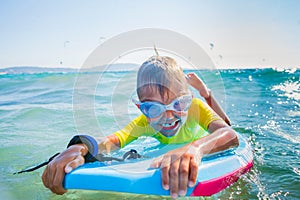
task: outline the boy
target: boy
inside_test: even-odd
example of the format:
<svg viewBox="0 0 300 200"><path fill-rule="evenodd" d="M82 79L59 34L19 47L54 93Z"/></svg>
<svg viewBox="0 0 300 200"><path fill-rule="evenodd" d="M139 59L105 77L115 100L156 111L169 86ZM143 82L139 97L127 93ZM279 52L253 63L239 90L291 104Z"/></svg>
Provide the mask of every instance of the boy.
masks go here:
<svg viewBox="0 0 300 200"><path fill-rule="evenodd" d="M141 136L150 136L155 138L165 144L174 144L183 143L187 145L168 152L152 162L151 167L157 168L160 167L162 171L162 185L164 189L169 190L172 197L185 196L187 188L195 185L199 166L203 155L212 153L230 148L239 144L237 136L235 132L228 124L230 123L226 115L211 96L210 92L198 77L194 74L189 74L185 76L182 70L177 64L175 60L169 57L153 56L143 63L138 72L137 81L137 92L139 100L133 101L143 114L132 121L124 128L108 136L97 141L89 137L88 140L92 142L86 142L80 145L77 141L71 145L63 152L47 165L42 177L44 185L56 194L62 194L66 192L62 186L64 175L80 165L84 164L86 156L93 149L97 149L101 152L115 150L123 147L131 142ZM206 100L219 115L218 115L208 106L199 99L193 98L188 88L188 84L196 88ZM207 134L206 130L212 134Z"/></svg>

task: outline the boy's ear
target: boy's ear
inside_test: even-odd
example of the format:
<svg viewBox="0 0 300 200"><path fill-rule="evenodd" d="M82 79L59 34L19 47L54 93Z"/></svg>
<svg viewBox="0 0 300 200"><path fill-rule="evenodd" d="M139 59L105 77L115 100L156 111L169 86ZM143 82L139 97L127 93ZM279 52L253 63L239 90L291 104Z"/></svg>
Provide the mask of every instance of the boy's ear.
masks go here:
<svg viewBox="0 0 300 200"><path fill-rule="evenodd" d="M132 97L132 101L137 107L138 108L140 109L140 103L136 100L133 98Z"/></svg>

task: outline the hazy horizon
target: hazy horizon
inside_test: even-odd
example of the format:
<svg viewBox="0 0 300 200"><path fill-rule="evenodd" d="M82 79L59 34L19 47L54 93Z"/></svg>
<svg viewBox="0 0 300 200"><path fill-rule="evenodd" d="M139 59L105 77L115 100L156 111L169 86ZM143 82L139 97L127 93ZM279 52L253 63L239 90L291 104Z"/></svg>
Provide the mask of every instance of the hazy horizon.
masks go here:
<svg viewBox="0 0 300 200"><path fill-rule="evenodd" d="M104 67L104 66L99 66L88 68L72 68L57 66L59 67L51 67L31 66L17 66L2 68L0 68L0 75L6 74L31 73L52 72L59 72L57 73L64 72L87 72L118 71L133 71L137 70L139 65L134 63L115 63L117 64L112 64L105 66L106 67L109 66L108 68L104 68ZM278 71L282 71L286 70L288 72L293 72L300 69L300 67L286 67L275 66L271 67L260 67L238 68L204 68L206 67L198 68L183 68L184 71L203 70L238 70L265 69L273 69ZM97 69L101 69L102 70L97 70ZM123 66L127 66L127 68L125 67Z"/></svg>

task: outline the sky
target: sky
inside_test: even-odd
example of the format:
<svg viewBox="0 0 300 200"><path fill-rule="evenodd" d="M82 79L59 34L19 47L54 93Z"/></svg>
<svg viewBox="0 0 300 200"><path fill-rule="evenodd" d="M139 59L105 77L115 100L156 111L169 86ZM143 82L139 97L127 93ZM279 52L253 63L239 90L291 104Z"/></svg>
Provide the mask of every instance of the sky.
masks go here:
<svg viewBox="0 0 300 200"><path fill-rule="evenodd" d="M300 67L300 0L253 0L249 1L237 0L130 0L90 0L86 1L80 0L0 0L0 68L19 66L62 67L80 68L92 51L102 43L113 37L128 31L145 28L167 29L181 34L193 40L205 50L209 56L219 68L280 67ZM138 63L133 57L125 61Z"/></svg>

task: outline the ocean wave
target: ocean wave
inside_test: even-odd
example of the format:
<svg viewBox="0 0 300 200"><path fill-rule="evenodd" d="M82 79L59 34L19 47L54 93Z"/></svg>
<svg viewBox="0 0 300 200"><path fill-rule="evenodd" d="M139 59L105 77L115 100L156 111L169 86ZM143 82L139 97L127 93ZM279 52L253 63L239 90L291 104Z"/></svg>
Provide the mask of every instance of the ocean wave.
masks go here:
<svg viewBox="0 0 300 200"><path fill-rule="evenodd" d="M19 113L23 113L23 114L27 112L37 113L41 113L45 112L46 113L49 111L60 111L62 112L67 111L71 111L73 107L72 108L72 104L64 103L55 103L51 104L14 104L2 106L0 106L0 110L3 111L15 111Z"/></svg>

